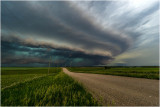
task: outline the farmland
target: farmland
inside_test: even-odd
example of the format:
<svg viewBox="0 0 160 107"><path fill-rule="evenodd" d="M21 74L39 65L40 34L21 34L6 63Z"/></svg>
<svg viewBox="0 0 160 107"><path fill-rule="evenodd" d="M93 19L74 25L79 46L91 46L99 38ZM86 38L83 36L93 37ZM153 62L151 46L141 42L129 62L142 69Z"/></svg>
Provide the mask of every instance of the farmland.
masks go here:
<svg viewBox="0 0 160 107"><path fill-rule="evenodd" d="M2 68L1 69L1 88L3 89L7 87L15 85L21 82L21 83L27 81L43 76L46 76L48 74L47 70L48 72L48 68L32 68L16 67L4 67ZM51 74L56 73L60 71L60 68L50 68L50 70L49 74Z"/></svg>
<svg viewBox="0 0 160 107"><path fill-rule="evenodd" d="M99 105L98 103L86 89L80 84L67 75L62 72L61 73L61 68L50 68L49 75L48 72L48 68L24 68L20 67L22 68L2 68L1 75L2 86L1 95L1 105L4 106L66 106L68 105L73 106L77 105L78 106L83 105L90 106Z"/></svg>
<svg viewBox="0 0 160 107"><path fill-rule="evenodd" d="M135 77L140 78L155 79L159 79L159 68L157 67L113 67L106 69L103 67L69 67L68 69L73 72L82 73L91 73L98 74L113 75L122 76Z"/></svg>

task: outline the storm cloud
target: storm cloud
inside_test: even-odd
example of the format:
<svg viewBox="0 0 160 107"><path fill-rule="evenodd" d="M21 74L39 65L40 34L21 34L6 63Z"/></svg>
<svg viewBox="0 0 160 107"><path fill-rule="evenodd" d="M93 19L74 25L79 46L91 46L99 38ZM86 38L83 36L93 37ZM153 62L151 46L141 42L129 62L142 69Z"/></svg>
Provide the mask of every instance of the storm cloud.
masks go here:
<svg viewBox="0 0 160 107"><path fill-rule="evenodd" d="M2 56L2 62L3 66L9 66L22 65L27 64L24 66L31 66L31 64L41 64L41 66L47 66L50 60L50 62L52 62L51 66L70 66L71 62L72 64L72 66L91 66L101 64L105 64L107 60L112 60L113 58L105 56L97 55L92 55L83 53L83 52L71 50L63 48L54 48L46 45L40 44L39 45L22 43L18 42L13 42L5 40L2 37L2 45L3 43L1 50L3 51Z"/></svg>
<svg viewBox="0 0 160 107"><path fill-rule="evenodd" d="M86 66L101 65L105 65L114 60L116 56L120 55L137 46L140 44L139 40L146 38L145 33L139 30L144 26L150 22L152 14L156 13L158 9L157 1L155 1L145 8L139 11L129 8L122 12L126 5L130 5L126 1L122 2L110 1L86 1L82 2L62 1L2 1L1 6L2 13L1 11L2 37L1 43L2 47L2 64L12 66L13 63L22 65L25 64L42 64L47 66L50 57L53 57L52 61L61 65L65 65L67 63L71 63L76 66Z"/></svg>

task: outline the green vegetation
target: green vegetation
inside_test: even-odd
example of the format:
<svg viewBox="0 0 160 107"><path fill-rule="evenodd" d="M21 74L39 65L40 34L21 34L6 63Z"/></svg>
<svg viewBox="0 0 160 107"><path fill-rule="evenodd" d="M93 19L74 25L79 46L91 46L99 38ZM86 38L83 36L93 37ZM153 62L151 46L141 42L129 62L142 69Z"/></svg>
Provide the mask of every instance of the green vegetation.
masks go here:
<svg viewBox="0 0 160 107"><path fill-rule="evenodd" d="M140 78L155 79L159 79L159 68L157 67L147 67L149 68L145 67L113 67L106 69L103 67L72 67L68 68L68 69L73 72L84 73L92 73L99 74L114 75L122 76L135 77Z"/></svg>
<svg viewBox="0 0 160 107"><path fill-rule="evenodd" d="M79 106L83 105L90 106L98 105L98 102L94 99L93 99L92 95L85 90L78 82L74 80L70 77L62 72L60 68L51 68L48 76L48 69L46 68L41 69L39 68L28 68L28 72L26 72L27 68L23 68L25 69L24 72L22 68L19 68L22 70L15 70L15 71L11 69L10 70L4 69L2 69L2 77L7 75L12 78L10 81L12 80L20 81L17 84L6 88L1 91L1 105L4 106L76 106L74 105ZM17 80L15 80L16 76L23 76L27 74L26 79L21 80L24 82L22 82L18 79L23 79L21 78L17 78ZM34 75L38 75L41 76L33 79ZM31 80L27 81L24 81L27 79L27 75ZM3 87L8 85L3 82ZM18 72L16 73L12 73L16 71ZM3 79L1 80L4 81Z"/></svg>
<svg viewBox="0 0 160 107"><path fill-rule="evenodd" d="M44 67L45 68L32 68L16 67L2 67L1 70L1 88L4 89L4 88L18 84L18 83L28 81L42 76L46 76L48 73L48 68ZM56 73L60 71L60 68L50 68L49 73L49 74Z"/></svg>

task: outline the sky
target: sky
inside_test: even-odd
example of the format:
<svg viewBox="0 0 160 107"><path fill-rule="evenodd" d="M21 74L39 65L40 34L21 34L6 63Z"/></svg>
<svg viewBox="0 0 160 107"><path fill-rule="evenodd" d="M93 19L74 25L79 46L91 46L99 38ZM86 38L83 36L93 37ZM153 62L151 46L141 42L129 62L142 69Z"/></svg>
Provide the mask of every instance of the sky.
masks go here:
<svg viewBox="0 0 160 107"><path fill-rule="evenodd" d="M99 66L110 65L117 66L121 65L126 66L155 66L159 65L159 0L122 0L118 1L114 0L115 1L2 1L1 4L1 62L2 66L48 66L50 60L52 66Z"/></svg>

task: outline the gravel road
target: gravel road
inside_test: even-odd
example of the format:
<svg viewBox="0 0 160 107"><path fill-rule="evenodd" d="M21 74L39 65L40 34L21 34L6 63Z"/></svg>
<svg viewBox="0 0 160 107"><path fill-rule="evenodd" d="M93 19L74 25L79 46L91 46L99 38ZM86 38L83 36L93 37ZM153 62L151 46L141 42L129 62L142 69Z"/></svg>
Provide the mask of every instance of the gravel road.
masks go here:
<svg viewBox="0 0 160 107"><path fill-rule="evenodd" d="M78 73L71 72L69 71L65 68L63 68L63 72L64 72L75 79L76 80L83 84L93 95L95 97L100 100L100 99L104 99L102 100L102 104L107 106L108 105L113 106L111 105L122 106L158 106L159 104L159 80L146 79L140 78L135 78L118 76L104 75L96 74Z"/></svg>

